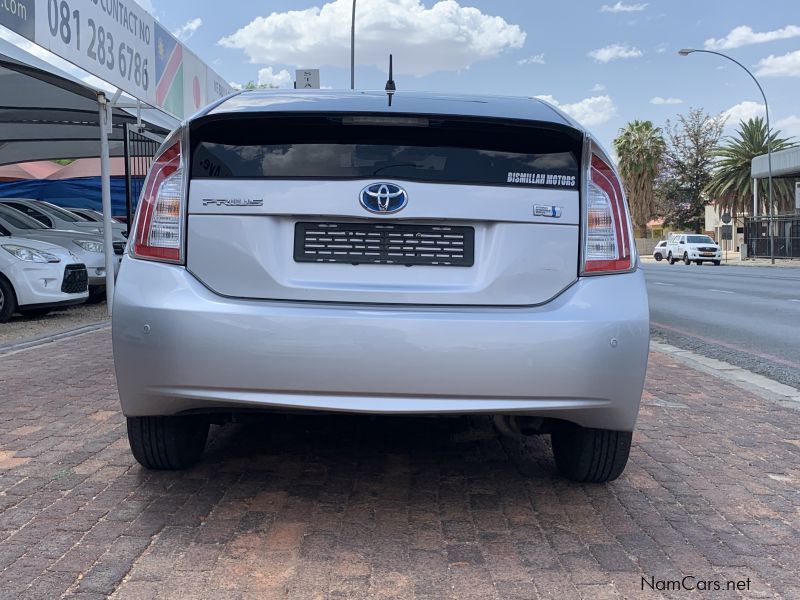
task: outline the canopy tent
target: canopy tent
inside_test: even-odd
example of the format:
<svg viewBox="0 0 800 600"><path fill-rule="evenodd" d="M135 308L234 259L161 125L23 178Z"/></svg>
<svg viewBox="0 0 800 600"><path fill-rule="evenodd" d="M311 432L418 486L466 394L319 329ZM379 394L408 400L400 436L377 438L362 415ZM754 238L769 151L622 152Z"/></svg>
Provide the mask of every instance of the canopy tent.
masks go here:
<svg viewBox="0 0 800 600"><path fill-rule="evenodd" d="M68 208L87 208L102 211L101 163L99 158L85 158L76 160L66 166L47 161L20 163L0 167L0 198L27 198L47 201ZM117 216L126 215L126 201L125 162L123 157L110 158L111 192L112 215ZM141 184L142 175L131 175L137 189Z"/></svg>
<svg viewBox="0 0 800 600"><path fill-rule="evenodd" d="M94 177L88 177L52 180L24 180L9 182L0 182L0 198L24 198L42 200L67 208L88 208L102 212L102 196L101 179L99 175ZM112 216L126 216L126 182L124 177L111 177L110 184Z"/></svg>
<svg viewBox="0 0 800 600"><path fill-rule="evenodd" d="M46 179L53 180L59 180L92 177L99 177L101 172L101 166L99 158L82 158L74 161L46 177ZM111 177L123 177L126 175L125 166L125 162L123 157L114 157L109 160L110 170Z"/></svg>
<svg viewBox="0 0 800 600"><path fill-rule="evenodd" d="M33 179L44 179L52 175L62 169L62 165L49 161L36 161L19 163L0 166L0 181L30 180Z"/></svg>
<svg viewBox="0 0 800 600"><path fill-rule="evenodd" d="M100 157L100 135L97 88L28 53L7 41L0 38L0 165L29 161L49 159ZM163 136L178 125L177 119L157 109L143 108L139 110L113 108L113 130L109 134L109 152L111 156L123 156L123 123L137 123L137 111L147 129Z"/></svg>
<svg viewBox="0 0 800 600"><path fill-rule="evenodd" d="M111 224L112 208L109 156L125 156L124 123L138 124L140 120L152 132L163 137L178 125L177 119L157 109L136 107L135 112L112 104L120 94L108 99L106 93L34 56L5 40L0 39L0 166L27 161L49 159L99 157L101 161L101 194L104 218L104 242L107 278L107 297L109 313L111 313L114 288L114 255ZM131 107L132 101L126 97L125 104Z"/></svg>

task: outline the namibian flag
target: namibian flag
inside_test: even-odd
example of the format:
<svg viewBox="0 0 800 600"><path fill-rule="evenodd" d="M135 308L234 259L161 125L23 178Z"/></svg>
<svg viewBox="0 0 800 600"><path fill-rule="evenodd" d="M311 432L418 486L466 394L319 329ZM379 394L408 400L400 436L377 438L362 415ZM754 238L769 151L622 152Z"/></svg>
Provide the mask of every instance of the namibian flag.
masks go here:
<svg viewBox="0 0 800 600"><path fill-rule="evenodd" d="M183 88L183 66L182 61L183 57L182 46L172 35L155 22L154 34L155 48L156 104L171 113L179 117L183 116L184 109Z"/></svg>

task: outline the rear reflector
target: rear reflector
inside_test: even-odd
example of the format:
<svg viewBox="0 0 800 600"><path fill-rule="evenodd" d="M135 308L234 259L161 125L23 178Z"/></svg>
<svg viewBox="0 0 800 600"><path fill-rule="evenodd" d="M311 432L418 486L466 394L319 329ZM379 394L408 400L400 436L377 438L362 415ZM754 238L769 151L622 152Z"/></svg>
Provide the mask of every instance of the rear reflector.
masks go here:
<svg viewBox="0 0 800 600"><path fill-rule="evenodd" d="M176 141L155 158L144 184L134 228L133 238L133 254L138 258L169 262L182 262L184 207L184 182L180 141Z"/></svg>
<svg viewBox="0 0 800 600"><path fill-rule="evenodd" d="M592 158L586 203L586 224L584 252L584 272L593 274L617 272L630 270L633 265L630 226L621 185L613 169L597 155L593 154Z"/></svg>

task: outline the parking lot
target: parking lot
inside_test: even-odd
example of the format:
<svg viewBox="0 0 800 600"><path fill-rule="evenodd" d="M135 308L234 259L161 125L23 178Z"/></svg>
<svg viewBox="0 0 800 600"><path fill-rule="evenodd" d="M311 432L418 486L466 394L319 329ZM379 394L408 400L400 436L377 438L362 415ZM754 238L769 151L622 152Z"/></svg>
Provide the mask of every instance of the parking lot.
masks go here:
<svg viewBox="0 0 800 600"><path fill-rule="evenodd" d="M663 587L671 582L721 582L722 592L693 592L699 596L800 598L797 573L800 530L797 484L800 477L800 429L797 411L698 371L664 354L652 353L641 415L629 466L620 480L608 485L577 485L557 478L546 438L529 441L500 437L484 419L375 419L351 417L273 419L213 429L204 462L186 473L152 473L139 468L130 455L116 395L109 328L0 356L0 587L3 598L104 598L208 597L227 598L558 598L685 597L686 592ZM740 591L724 591L728 580Z"/></svg>

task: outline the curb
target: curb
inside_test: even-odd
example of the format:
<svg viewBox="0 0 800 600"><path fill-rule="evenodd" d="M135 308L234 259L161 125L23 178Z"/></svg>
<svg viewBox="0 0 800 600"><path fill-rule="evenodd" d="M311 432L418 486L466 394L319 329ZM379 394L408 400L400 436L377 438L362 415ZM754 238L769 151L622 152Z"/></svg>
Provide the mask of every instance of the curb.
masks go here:
<svg viewBox="0 0 800 600"><path fill-rule="evenodd" d="M52 334L46 334L42 336L31 338L8 344L0 345L0 355L4 355L16 353L22 351L58 341L62 339L78 336L100 330L111 326L111 320L105 320L103 321Z"/></svg>
<svg viewBox="0 0 800 600"><path fill-rule="evenodd" d="M783 384L764 376L720 360L709 358L687 350L659 342L651 341L650 346L651 351L670 355L691 368L703 372L767 399L779 402L785 406L800 410L800 390L788 385Z"/></svg>
<svg viewBox="0 0 800 600"><path fill-rule="evenodd" d="M724 256L720 266L762 267L775 268L786 268L791 269L800 268L800 260L794 259L777 259L774 265L770 263L768 258L765 262L760 262L750 259L744 261L738 260L725 261ZM640 257L641 264L661 264L651 257ZM659 261L665 263L665 261Z"/></svg>

